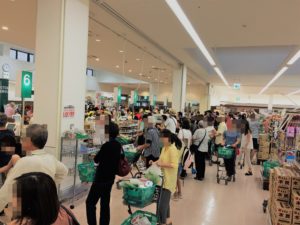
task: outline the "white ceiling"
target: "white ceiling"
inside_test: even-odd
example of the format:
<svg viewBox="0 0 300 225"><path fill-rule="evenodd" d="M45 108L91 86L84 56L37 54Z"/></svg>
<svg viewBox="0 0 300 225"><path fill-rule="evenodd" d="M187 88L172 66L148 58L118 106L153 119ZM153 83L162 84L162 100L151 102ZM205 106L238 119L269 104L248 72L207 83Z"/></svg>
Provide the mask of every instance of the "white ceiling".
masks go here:
<svg viewBox="0 0 300 225"><path fill-rule="evenodd" d="M215 74L182 26L163 0L110 0L98 1L98 4L91 0L90 11L90 32L88 52L88 64L95 69L103 69L152 82L161 81L165 83L172 83L171 76L173 69L177 68L179 62L185 63L189 69L189 82L221 84L219 77ZM179 0L182 7L224 73L230 84L238 81L244 86L256 86L258 91L271 79L284 62L300 44L300 27L298 23L300 19L300 0L294 0L285 1L279 0L225 0ZM0 31L0 41L11 43L34 50L35 42L36 7L38 0L0 0L0 26L7 25L10 31ZM300 88L300 61L286 72L278 81L274 83L273 87L285 86L288 92ZM125 25L101 6L101 1L136 30ZM152 69L153 66L165 70ZM126 52L120 54L119 49ZM98 38L102 42L95 42ZM128 63L123 63L125 58ZM97 56L99 61L94 60Z"/></svg>

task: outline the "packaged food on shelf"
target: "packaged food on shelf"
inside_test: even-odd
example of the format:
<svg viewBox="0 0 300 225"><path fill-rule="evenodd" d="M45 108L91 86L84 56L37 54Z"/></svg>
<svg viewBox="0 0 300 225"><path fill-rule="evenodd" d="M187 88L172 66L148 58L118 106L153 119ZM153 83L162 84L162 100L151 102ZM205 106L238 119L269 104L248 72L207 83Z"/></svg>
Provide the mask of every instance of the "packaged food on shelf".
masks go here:
<svg viewBox="0 0 300 225"><path fill-rule="evenodd" d="M293 210L291 206L287 203L286 202L276 201L273 205L273 215L274 221L281 221L286 222L291 224L292 223L293 215Z"/></svg>
<svg viewBox="0 0 300 225"><path fill-rule="evenodd" d="M274 169L275 173L275 184L279 187L287 188L291 188L292 182L292 178L291 180L292 174L291 170L283 168L280 168L278 167Z"/></svg>
<svg viewBox="0 0 300 225"><path fill-rule="evenodd" d="M293 225L296 224L300 224L300 210L294 209L293 212Z"/></svg>
<svg viewBox="0 0 300 225"><path fill-rule="evenodd" d="M293 192L292 190L291 201L291 205L292 205L294 209L300 210L300 191L296 190L294 190Z"/></svg>

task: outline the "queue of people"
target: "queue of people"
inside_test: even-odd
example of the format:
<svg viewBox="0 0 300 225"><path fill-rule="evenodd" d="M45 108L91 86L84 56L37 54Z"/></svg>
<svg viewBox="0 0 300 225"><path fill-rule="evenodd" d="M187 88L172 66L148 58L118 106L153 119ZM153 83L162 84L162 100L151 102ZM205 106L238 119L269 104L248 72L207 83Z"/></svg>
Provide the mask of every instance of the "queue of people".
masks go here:
<svg viewBox="0 0 300 225"><path fill-rule="evenodd" d="M182 113L177 114L169 110L169 114L163 115L163 124L157 125L152 115L140 115L140 119L143 123L136 142L137 150L142 151L147 167L155 165L161 168L164 176L164 181L158 213L162 225L172 224L170 203L172 199L177 201L184 198L180 180L187 176L187 168L195 168L195 181L205 181L206 162L209 156L220 146L230 146L237 153L230 159L223 159L227 174L227 180L231 181L235 175L236 163L241 164L244 159L247 167L246 177L253 175L252 158L258 148L258 135L259 125L253 113L247 119L244 115L236 118L231 114L223 116L212 113L208 113L191 118L184 117ZM0 211L4 209L9 202L13 202L14 215L11 225L18 224L40 225L60 224L64 225L66 221L73 220L76 225L76 219L73 214L62 206L58 201L56 185L61 183L67 173L67 168L53 156L43 150L48 138L47 125L32 124L28 126L25 137L21 140L22 150L26 152L26 156L1 151L0 164L0 172L8 172L3 185L0 190ZM109 127L109 140L101 148L93 160L97 165L96 175L86 200L86 206L87 224L96 225L96 205L100 199L101 208L99 225L110 225L110 201L112 188L119 168L119 163L122 153L122 146L116 139L119 134L119 126L111 121ZM17 143L9 143L10 137L14 135L6 129L7 118L4 114L0 114L0 141L2 149L10 150ZM49 204L44 207L38 207L47 196ZM195 151L191 153L192 146L196 147ZM16 202L16 198L22 200ZM23 205L21 210L19 204ZM35 195L30 193L40 193ZM32 195L36 196L28 198Z"/></svg>

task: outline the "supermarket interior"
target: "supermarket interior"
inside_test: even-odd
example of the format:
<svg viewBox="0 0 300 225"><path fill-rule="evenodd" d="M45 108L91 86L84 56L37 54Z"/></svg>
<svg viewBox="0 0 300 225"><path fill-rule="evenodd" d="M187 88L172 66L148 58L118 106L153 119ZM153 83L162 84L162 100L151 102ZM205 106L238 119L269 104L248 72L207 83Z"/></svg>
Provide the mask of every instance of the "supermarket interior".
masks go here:
<svg viewBox="0 0 300 225"><path fill-rule="evenodd" d="M251 0L151 0L0 0L0 224L19 225L204 225L300 225L300 25L300 0Z"/></svg>

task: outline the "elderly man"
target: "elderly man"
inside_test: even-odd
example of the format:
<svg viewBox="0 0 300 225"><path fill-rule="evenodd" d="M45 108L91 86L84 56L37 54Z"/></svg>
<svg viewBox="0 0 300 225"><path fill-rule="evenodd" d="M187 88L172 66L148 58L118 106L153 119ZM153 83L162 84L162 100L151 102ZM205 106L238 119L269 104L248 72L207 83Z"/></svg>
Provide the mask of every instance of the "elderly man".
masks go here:
<svg viewBox="0 0 300 225"><path fill-rule="evenodd" d="M34 172L41 172L47 174L52 177L57 184L59 184L67 174L67 169L65 165L58 161L55 157L51 155L46 153L43 149L47 141L48 137L48 132L45 125L34 124L29 126L26 130L26 137L22 139L22 144L23 150L25 150L28 156L19 159L15 165L10 171L4 184L0 190L0 211L4 209L7 203L11 202L12 196L12 188L15 178L27 173Z"/></svg>
<svg viewBox="0 0 300 225"><path fill-rule="evenodd" d="M160 135L158 129L154 126L155 120L154 122L154 117L150 116L148 118L148 127L145 136L146 143L137 147L137 150L144 150L144 156L146 159L146 166L147 168L150 167L150 161L154 161L154 162L158 160L160 155Z"/></svg>

